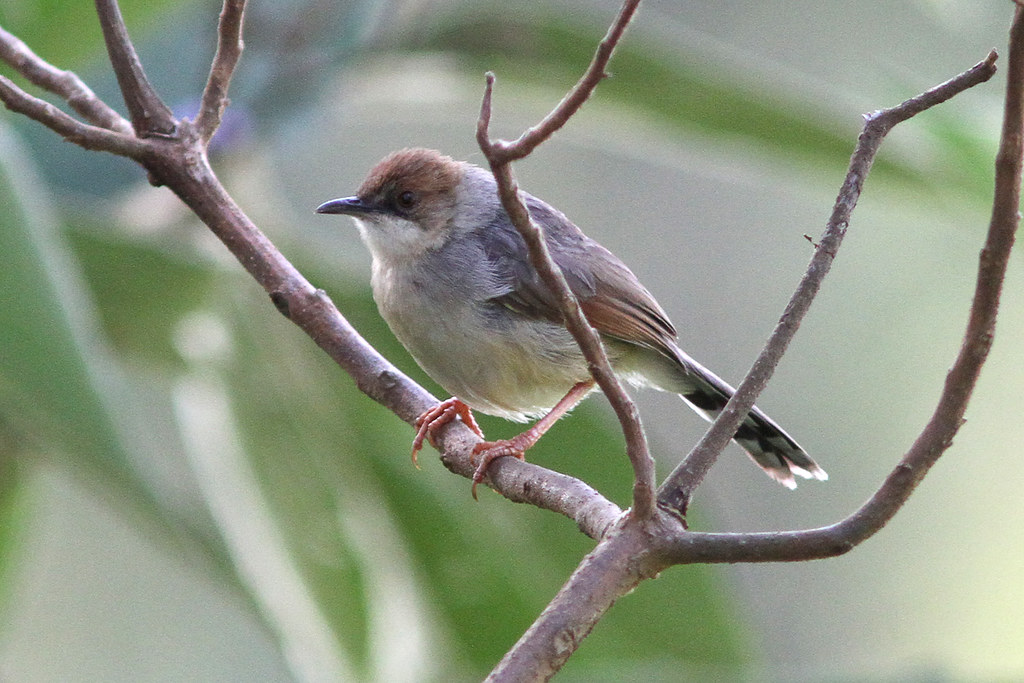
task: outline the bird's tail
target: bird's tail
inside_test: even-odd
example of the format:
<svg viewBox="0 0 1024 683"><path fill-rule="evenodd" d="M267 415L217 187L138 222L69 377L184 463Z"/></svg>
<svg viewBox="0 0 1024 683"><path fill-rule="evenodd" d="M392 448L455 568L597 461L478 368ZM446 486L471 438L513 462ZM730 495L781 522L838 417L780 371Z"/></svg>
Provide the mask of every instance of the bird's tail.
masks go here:
<svg viewBox="0 0 1024 683"><path fill-rule="evenodd" d="M795 474L804 478L827 479L827 473L811 459L804 449L775 422L755 406L739 428L734 439L769 476L790 489L796 488ZM732 387L677 348L679 356L677 360L684 371L683 378L676 378L677 393L696 411L710 421L716 418L735 391Z"/></svg>

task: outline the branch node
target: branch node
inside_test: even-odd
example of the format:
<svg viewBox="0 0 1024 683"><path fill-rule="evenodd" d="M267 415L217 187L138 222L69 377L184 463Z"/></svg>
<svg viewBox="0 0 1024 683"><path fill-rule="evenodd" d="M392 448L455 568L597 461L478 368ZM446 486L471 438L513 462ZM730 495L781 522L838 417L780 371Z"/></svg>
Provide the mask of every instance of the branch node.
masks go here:
<svg viewBox="0 0 1024 683"><path fill-rule="evenodd" d="M110 59L136 134L141 138L154 136L173 137L177 130L177 123L171 111L161 99L148 79L129 35L116 0L95 0L98 15Z"/></svg>
<svg viewBox="0 0 1024 683"><path fill-rule="evenodd" d="M286 318L290 319L290 305L286 293L282 291L272 291L269 296L276 309Z"/></svg>

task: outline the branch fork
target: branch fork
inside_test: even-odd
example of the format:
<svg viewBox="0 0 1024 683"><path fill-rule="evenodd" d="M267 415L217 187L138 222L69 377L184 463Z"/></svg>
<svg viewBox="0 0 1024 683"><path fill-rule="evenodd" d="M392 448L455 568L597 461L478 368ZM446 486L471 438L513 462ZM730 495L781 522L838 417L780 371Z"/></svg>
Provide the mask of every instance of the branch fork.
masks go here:
<svg viewBox="0 0 1024 683"><path fill-rule="evenodd" d="M609 399L623 428L635 477L632 508L625 512L580 480L511 458L497 460L489 471L489 484L511 500L550 509L575 520L583 532L599 541L549 606L492 673L489 681L545 680L556 672L617 597L671 564L793 561L841 555L878 531L898 511L930 468L948 447L962 422L967 403L992 343L1000 294L1018 222L1024 131L1024 10L1017 6L1010 34L1004 126L996 167L996 190L989 232L980 259L976 290L962 347L949 373L935 412L915 442L868 502L838 523L817 529L770 533L721 534L688 532L682 518L694 492L771 376L835 258L877 149L891 127L992 77L995 72L995 52L968 71L900 105L868 115L830 219L801 282L761 354L719 418L659 489L655 489L654 468L637 410L611 370L599 336L587 322L524 205L510 163L528 155L572 118L607 73L606 68L640 1L626 0L582 77L552 112L512 142L489 138L494 76L488 74L476 138L494 173L504 207L527 243L534 267L561 302L565 321L586 356L594 378ZM126 31L116 0L95 0L108 51L131 118L129 122L101 100L75 75L46 63L17 38L0 28L0 58L22 77L64 100L81 119L23 91L7 77L0 76L0 99L8 109L30 117L83 148L127 156L142 165L155 183L168 186L206 223L266 291L279 311L302 329L355 380L360 389L408 423L439 401L381 357L352 327L323 292L313 287L277 250L227 194L208 164L206 149L221 120L232 75L242 51L243 0L225 0L220 17L217 48L195 122L176 120L148 81ZM444 465L466 478L473 476L472 447L478 441L465 426L454 422L439 433Z"/></svg>

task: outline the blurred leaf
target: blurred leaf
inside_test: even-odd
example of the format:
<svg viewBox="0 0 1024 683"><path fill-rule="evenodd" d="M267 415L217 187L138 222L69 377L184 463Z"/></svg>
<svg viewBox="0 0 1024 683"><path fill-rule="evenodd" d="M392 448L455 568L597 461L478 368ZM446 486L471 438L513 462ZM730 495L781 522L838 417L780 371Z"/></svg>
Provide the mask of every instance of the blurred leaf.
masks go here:
<svg viewBox="0 0 1024 683"><path fill-rule="evenodd" d="M211 266L199 264L197 260L164 251L109 230L83 229L81 222L78 228L69 232L68 237L82 266L84 275L95 298L98 312L107 336L118 351L141 361L165 368L182 369L181 359L173 345L174 330L183 316L200 305L208 296L214 277Z"/></svg>
<svg viewBox="0 0 1024 683"><path fill-rule="evenodd" d="M91 324L91 305L76 274L76 269L53 223L53 214L40 192L32 186L29 162L18 152L8 132L0 127L0 203L8 209L0 216L0 251L5 255L4 268L0 270L0 285L5 297L0 326L0 405L12 422L24 433L90 460L97 467L118 472L118 478L127 479L127 458L95 381L107 362Z"/></svg>
<svg viewBox="0 0 1024 683"><path fill-rule="evenodd" d="M0 270L0 291L4 292L4 305L0 310L0 413L11 431L36 451L83 476L84 480L128 511L140 526L175 545L181 543L224 572L224 558L215 541L199 531L197 520L185 518L143 472L148 455L133 449L152 447L154 429L141 434L131 428L140 414L136 404L143 387L132 386L101 335L99 318L67 240L58 232L54 214L43 192L36 185L30 161L24 157L7 129L0 125L0 203L7 209L0 217L0 253L4 253L4 268ZM124 283L116 280L110 287L122 287Z"/></svg>
<svg viewBox="0 0 1024 683"><path fill-rule="evenodd" d="M709 64L705 55L684 53L632 35L617 48L609 70L612 76L599 87L601 101L621 103L685 131L698 131L721 140L743 139L746 146L814 173L825 167L840 174L852 150L856 132L852 117L834 118L824 106L813 111L787 93L747 84L719 64ZM590 61L606 27L576 17L562 17L552 13L525 17L479 11L461 14L447 13L427 19L414 37L407 40L406 49L459 53L472 69L494 71L500 79L512 79L561 92L575 83ZM938 157L926 169L885 147L872 167L873 183L898 183L947 196L953 186L986 200L992 185L988 166L964 163L965 158L984 162L992 156L991 141L977 134L968 122L927 118L939 140ZM879 101L878 108L899 104ZM908 89L903 98L918 94Z"/></svg>
<svg viewBox="0 0 1024 683"><path fill-rule="evenodd" d="M62 68L88 57L105 54L101 30L96 19L96 11L93 3L78 2L70 3L59 0L20 0L6 3L0 9L0 24L23 40L36 54ZM159 2L147 3L125 3L131 6L123 9L128 16L160 6ZM75 40L68 40L69 32L74 29Z"/></svg>
<svg viewBox="0 0 1024 683"><path fill-rule="evenodd" d="M29 488L26 484L25 468L17 459L26 455L18 450L18 438L0 414L0 614L4 613L13 588L12 582L14 578L12 570L17 560L32 511L30 503Z"/></svg>

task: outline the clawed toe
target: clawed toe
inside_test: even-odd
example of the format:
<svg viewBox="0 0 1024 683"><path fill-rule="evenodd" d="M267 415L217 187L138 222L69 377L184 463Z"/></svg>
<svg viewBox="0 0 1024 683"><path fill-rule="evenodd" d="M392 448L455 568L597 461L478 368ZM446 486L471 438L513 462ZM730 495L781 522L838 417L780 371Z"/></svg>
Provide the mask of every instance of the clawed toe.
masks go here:
<svg viewBox="0 0 1024 683"><path fill-rule="evenodd" d="M473 473L471 493L474 499L478 500L476 491L477 485L485 479L490 464L496 459L508 456L515 457L521 460L525 459L524 449L516 444L514 440L503 440L494 442L483 442L475 445L472 452L473 458L471 462L475 461L475 456L480 455L480 462Z"/></svg>
<svg viewBox="0 0 1024 683"><path fill-rule="evenodd" d="M420 415L415 422L416 434L413 440L411 455L413 464L418 468L418 453L427 439L436 447L435 434L438 429L458 418L462 420L467 427L483 439L483 433L475 420L469 407L459 399L453 397L432 407ZM477 499L477 485L485 480L490 463L499 458L509 456L524 459L524 453L539 437L542 432L535 427L512 439L478 443L473 447L471 462L476 465L472 480L472 498ZM475 463L478 455L480 462Z"/></svg>
<svg viewBox="0 0 1024 683"><path fill-rule="evenodd" d="M411 455L413 464L418 468L418 453L422 448L424 440L428 439L432 445L437 446L434 434L440 428L459 417L469 429L482 438L484 435L474 418L471 409L459 399L452 397L427 410L418 417L415 423L417 431L413 441Z"/></svg>

